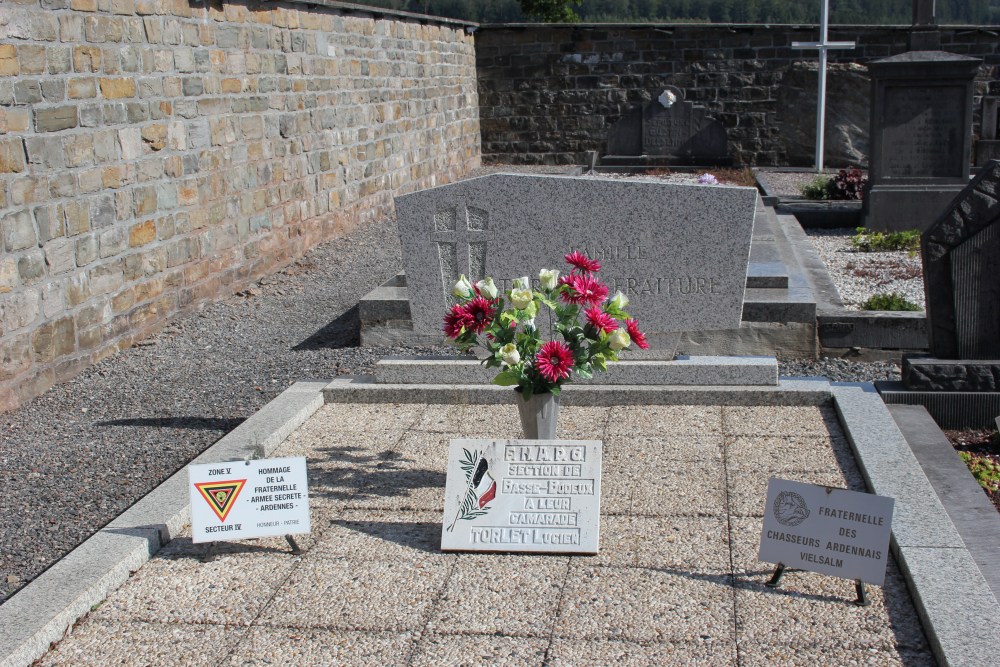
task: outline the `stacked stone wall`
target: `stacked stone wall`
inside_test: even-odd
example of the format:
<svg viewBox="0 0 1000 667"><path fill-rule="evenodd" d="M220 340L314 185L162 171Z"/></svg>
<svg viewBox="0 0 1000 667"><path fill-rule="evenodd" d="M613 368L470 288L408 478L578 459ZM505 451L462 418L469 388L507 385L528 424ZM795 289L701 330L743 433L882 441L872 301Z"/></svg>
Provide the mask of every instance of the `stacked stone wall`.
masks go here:
<svg viewBox="0 0 1000 667"><path fill-rule="evenodd" d="M315 244L391 212L393 195L446 182L479 165L480 143L473 36L460 23L358 12L337 3L283 4L253 0L0 0L0 409L8 409L155 330L180 311L232 291L298 257Z"/></svg>
<svg viewBox="0 0 1000 667"><path fill-rule="evenodd" d="M814 124L816 102L791 110L781 92L787 76L802 61L817 62L817 52L791 49L792 41L811 42L818 38L818 26L676 24L635 26L485 26L476 34L483 161L540 164L583 164L587 149L605 153L608 129L630 109L656 97L667 83L685 90L686 99L706 107L727 129L730 154L737 164L780 165L795 161L782 137L793 123L800 134L802 119ZM886 26L837 26L829 31L830 40L858 42L854 51L830 51L830 63L841 64L845 87L858 87L856 71L847 66L907 51L909 28ZM942 27L942 50L984 58L976 95L1000 94L1000 44L995 27ZM867 85L862 80L853 109L844 110L846 116L867 116ZM815 100L815 86L810 94L799 98ZM845 101L831 98L827 105Z"/></svg>

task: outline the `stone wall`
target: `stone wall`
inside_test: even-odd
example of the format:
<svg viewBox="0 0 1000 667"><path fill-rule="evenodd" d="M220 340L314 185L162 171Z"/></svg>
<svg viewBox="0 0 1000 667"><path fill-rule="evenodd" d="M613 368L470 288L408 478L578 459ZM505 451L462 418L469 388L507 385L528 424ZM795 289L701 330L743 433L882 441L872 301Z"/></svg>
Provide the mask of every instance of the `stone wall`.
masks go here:
<svg viewBox="0 0 1000 667"><path fill-rule="evenodd" d="M0 307L0 409L8 409L160 327L171 316L202 301L231 292L303 254L309 247L391 211L393 195L452 180L480 164L480 145L473 37L462 23L383 13L358 13L341 3L319 0L309 5L245 0L0 0Z"/></svg>
<svg viewBox="0 0 1000 667"><path fill-rule="evenodd" d="M689 101L706 106L727 129L730 156L739 164L808 166L812 164L816 102L816 51L792 50L792 41L816 41L817 26L680 25L483 26L476 35L483 161L582 165L587 149L605 153L608 129L631 108L656 97L667 83L681 88ZM858 42L854 51L831 51L826 139L828 164L854 162L867 148L868 82L863 62L907 51L908 28L885 26L851 26L831 28L830 40ZM942 50L984 58L977 94L1000 94L1000 47L995 28L949 27L941 29Z"/></svg>

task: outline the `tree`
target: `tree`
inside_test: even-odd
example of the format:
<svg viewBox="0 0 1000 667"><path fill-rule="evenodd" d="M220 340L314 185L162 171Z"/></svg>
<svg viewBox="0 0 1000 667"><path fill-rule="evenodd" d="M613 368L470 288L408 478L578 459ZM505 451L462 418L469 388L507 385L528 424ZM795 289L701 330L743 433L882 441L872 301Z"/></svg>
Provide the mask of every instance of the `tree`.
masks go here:
<svg viewBox="0 0 1000 667"><path fill-rule="evenodd" d="M578 6L582 0L520 0L521 9L524 14L539 21L559 23L570 23L579 22L580 18L570 5Z"/></svg>

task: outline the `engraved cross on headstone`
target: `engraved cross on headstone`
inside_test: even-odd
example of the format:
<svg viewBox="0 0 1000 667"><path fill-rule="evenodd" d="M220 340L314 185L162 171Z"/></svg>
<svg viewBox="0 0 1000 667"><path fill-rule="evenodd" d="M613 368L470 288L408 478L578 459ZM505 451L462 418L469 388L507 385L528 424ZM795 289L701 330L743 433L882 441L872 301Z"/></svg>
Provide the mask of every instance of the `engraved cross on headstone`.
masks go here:
<svg viewBox="0 0 1000 667"><path fill-rule="evenodd" d="M469 206L458 206L437 211L434 216L434 230L431 234L431 240L437 244L444 295L449 295L460 275L465 275L473 282L485 277L486 271L486 255L488 243L495 239L495 231L489 229L489 215L487 211Z"/></svg>
<svg viewBox="0 0 1000 667"><path fill-rule="evenodd" d="M828 42L828 28L829 0L822 0L820 38L818 42L792 42L791 47L795 49L818 49L819 53L817 114L816 129L815 159L816 171L821 172L823 168L825 117L827 51L833 49L851 49L855 48L855 42Z"/></svg>

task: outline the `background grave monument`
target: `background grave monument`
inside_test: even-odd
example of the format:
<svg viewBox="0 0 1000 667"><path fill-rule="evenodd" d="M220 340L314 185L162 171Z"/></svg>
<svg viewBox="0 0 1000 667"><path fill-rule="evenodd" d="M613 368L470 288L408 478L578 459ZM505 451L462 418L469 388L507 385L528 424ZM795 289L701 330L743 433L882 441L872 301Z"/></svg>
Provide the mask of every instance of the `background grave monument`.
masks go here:
<svg viewBox="0 0 1000 667"><path fill-rule="evenodd" d="M461 273L475 280L490 275L504 292L518 276L536 276L539 268L555 268L567 273L564 254L576 249L602 262L601 278L613 293L618 289L627 295L633 312L654 346L663 345L668 333L691 330L734 329L740 326L757 195L753 188L688 186L635 180L496 174L397 197L397 213L413 332L441 336L442 318L451 302L450 290Z"/></svg>
<svg viewBox="0 0 1000 667"><path fill-rule="evenodd" d="M976 143L976 165L980 167L985 165L991 160L1000 159L1000 136L998 136L998 126L1000 126L1000 116L997 111L1000 107L1000 97L984 96L981 101L981 126L979 139Z"/></svg>
<svg viewBox="0 0 1000 667"><path fill-rule="evenodd" d="M720 122L710 117L706 108L684 100L684 91L674 86L666 86L656 98L625 114L608 132L607 154L601 159L601 166L624 166L689 165L708 166L730 164L726 131Z"/></svg>
<svg viewBox="0 0 1000 667"><path fill-rule="evenodd" d="M922 236L921 243L931 357L905 357L903 363L902 383L879 384L886 402L924 405L942 428L992 427L994 417L1000 413L1000 161L991 161Z"/></svg>
<svg viewBox="0 0 1000 667"><path fill-rule="evenodd" d="M940 51L940 35L935 25L933 0L914 0L909 52L873 61L868 64L872 85L869 186L865 193L862 217L865 227L876 231L926 230L938 217L948 204L968 183L970 171L972 114L974 83L981 59Z"/></svg>

